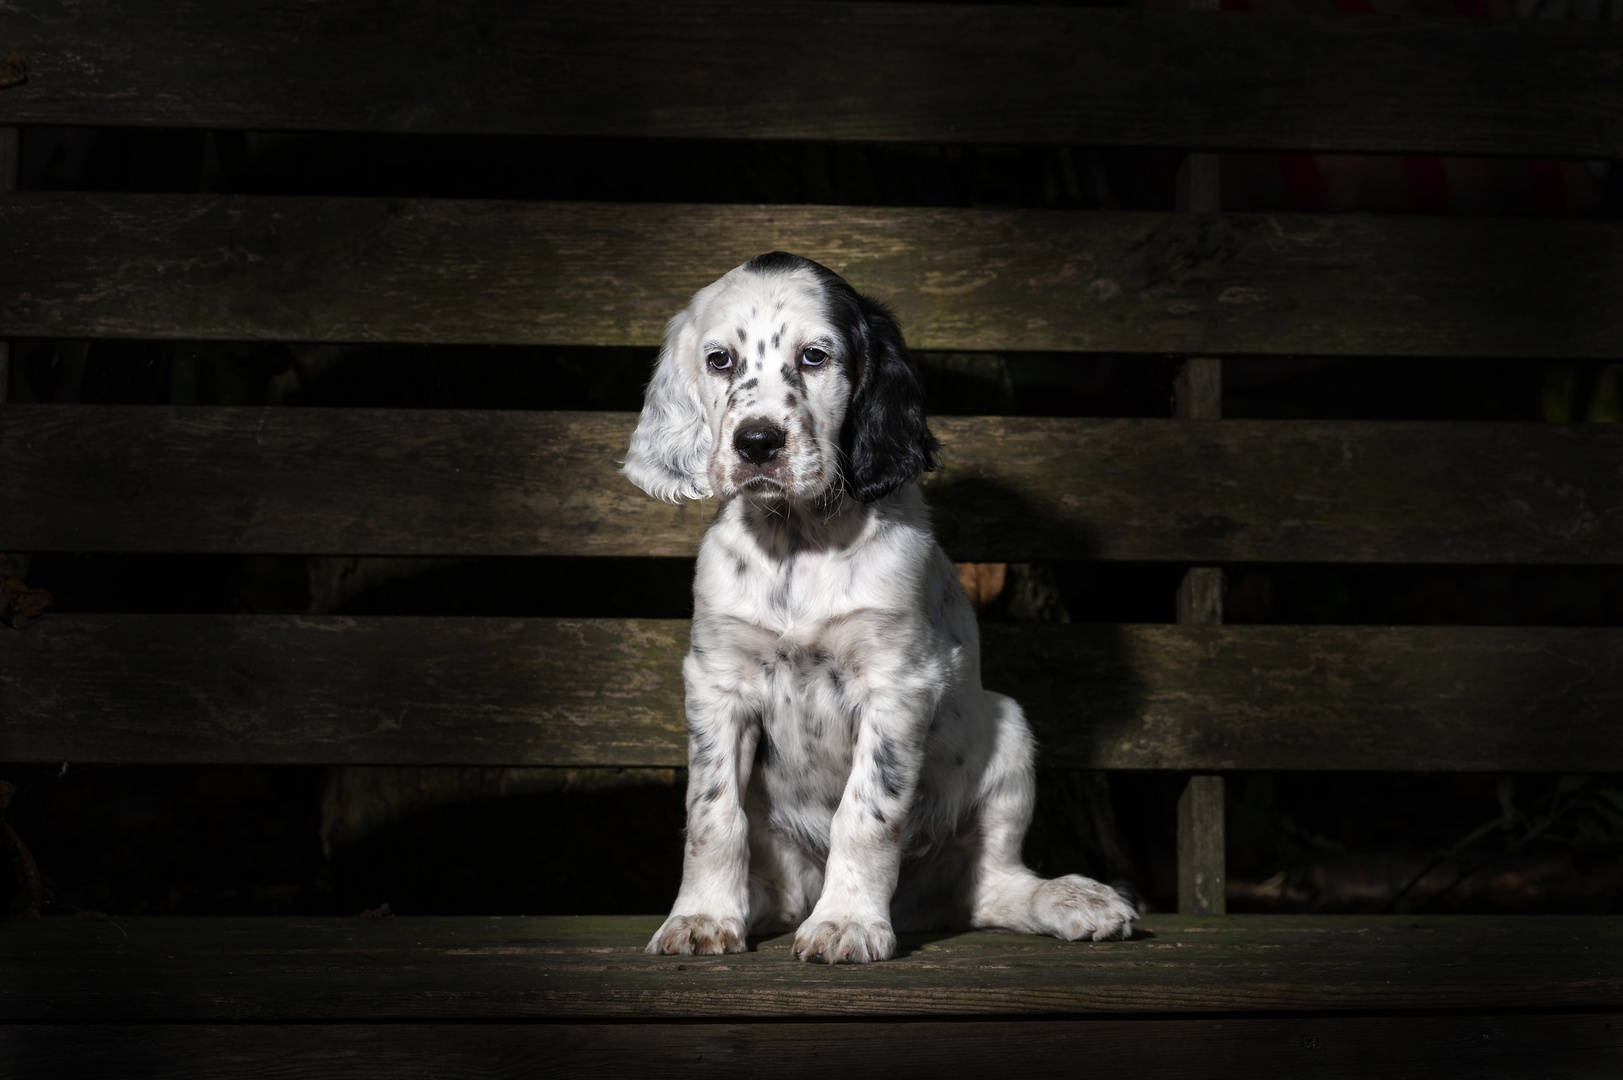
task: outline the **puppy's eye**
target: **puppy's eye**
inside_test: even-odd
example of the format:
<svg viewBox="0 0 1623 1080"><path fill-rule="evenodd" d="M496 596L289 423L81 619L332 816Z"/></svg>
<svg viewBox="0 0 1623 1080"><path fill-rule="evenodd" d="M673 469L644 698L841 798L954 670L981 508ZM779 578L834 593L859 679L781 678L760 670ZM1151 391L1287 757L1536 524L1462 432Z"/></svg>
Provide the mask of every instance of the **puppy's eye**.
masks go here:
<svg viewBox="0 0 1623 1080"><path fill-rule="evenodd" d="M734 363L729 353L718 350L708 354L707 359L709 366L713 369L719 371L729 370Z"/></svg>
<svg viewBox="0 0 1623 1080"><path fill-rule="evenodd" d="M803 353L801 359L802 365L814 367L821 365L827 360L828 356L823 350L815 348L808 348Z"/></svg>

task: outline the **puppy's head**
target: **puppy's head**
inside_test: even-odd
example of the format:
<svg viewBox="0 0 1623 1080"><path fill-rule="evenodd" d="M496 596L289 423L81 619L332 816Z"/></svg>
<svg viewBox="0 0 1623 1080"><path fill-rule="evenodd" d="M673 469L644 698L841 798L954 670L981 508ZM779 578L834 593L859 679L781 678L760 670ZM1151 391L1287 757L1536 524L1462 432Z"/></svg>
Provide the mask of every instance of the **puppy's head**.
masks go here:
<svg viewBox="0 0 1623 1080"><path fill-rule="evenodd" d="M775 252L756 257L698 292L667 327L663 346L622 471L633 483L660 499L746 496L758 501L804 503L842 490L866 503L882 497L935 466L939 445L925 422L922 389L893 316L881 305L859 294L830 269L798 256Z"/></svg>

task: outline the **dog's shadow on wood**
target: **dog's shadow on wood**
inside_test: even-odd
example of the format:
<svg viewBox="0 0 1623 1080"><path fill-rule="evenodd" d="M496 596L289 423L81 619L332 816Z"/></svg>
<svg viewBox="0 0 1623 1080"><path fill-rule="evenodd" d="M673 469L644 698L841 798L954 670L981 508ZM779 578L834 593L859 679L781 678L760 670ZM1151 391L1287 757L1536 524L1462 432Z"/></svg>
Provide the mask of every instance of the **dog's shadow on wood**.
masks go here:
<svg viewBox="0 0 1623 1080"><path fill-rule="evenodd" d="M1019 701L1039 737L1039 765L1098 769L1107 763L1103 751L1121 733L1142 724L1147 687L1124 634L1116 624L1024 623L982 624L982 680L987 689L1007 694ZM1043 501L984 478L956 473L949 466L923 486L938 540L955 562L975 561L995 556L1007 561L1096 560L1100 546L1086 522L1059 513L1064 494Z"/></svg>
<svg viewBox="0 0 1623 1080"><path fill-rule="evenodd" d="M1051 597L1015 593L1017 581L1029 585L1053 578L1042 565L1049 562L1089 563L1099 560L1101 529L1086 518L1087 490L1067 491L1065 483L1030 486L985 475L975 469L1014 469L1013 464L955 466L950 443L944 450L945 468L923 482L939 541L956 561L988 558L1033 561L1021 576L1008 569L1006 596L991 608L993 621L982 623L982 682L988 689L1008 694L1020 703L1037 738L1040 773L1038 810L1024 848L1028 864L1046 877L1076 872L1116 884L1145 882L1144 873L1117 827L1107 777L1099 771L1110 767L1113 748L1143 742L1148 693L1142 663L1123 628L1115 624L1083 624L1055 621L1070 618L1055 587Z"/></svg>

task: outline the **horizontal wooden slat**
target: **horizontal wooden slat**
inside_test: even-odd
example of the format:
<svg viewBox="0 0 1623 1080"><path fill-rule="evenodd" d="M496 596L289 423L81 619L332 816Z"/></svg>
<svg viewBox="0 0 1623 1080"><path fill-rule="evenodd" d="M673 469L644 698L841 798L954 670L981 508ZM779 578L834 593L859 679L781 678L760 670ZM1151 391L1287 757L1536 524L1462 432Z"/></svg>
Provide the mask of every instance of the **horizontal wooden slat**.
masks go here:
<svg viewBox="0 0 1623 1080"><path fill-rule="evenodd" d="M1142 918L1138 941L1070 944L1047 938L989 933L903 935L902 957L858 968L800 964L790 959L791 934L758 940L749 953L723 957L650 957L641 952L659 917L405 918L370 924L356 918L120 918L113 924L68 919L0 922L0 954L11 977L0 983L0 1021L125 1022L523 1020L587 1018L801 1018L1194 1013L1538 1009L1616 1009L1623 1004L1623 920L1616 917L1484 917L1232 916L1217 919L1157 914Z"/></svg>
<svg viewBox="0 0 1623 1080"><path fill-rule="evenodd" d="M483 0L448 7L425 0L308 5L297 0L94 2L20 0L0 16L0 42L24 57L30 79L0 96L0 124L91 124L375 131L1070 144L1607 157L1623 156L1623 107L1614 91L1623 40L1616 25L1365 17L1354 19L888 3L517 3Z"/></svg>
<svg viewBox="0 0 1623 1080"><path fill-rule="evenodd" d="M259 616L52 616L0 640L0 759L23 762L682 766L686 752L681 667L689 626L681 621ZM1190 769L1623 771L1616 719L1623 702L1623 629L1037 625L984 627L984 684L1021 700L1038 734L1042 764L1117 769Z"/></svg>
<svg viewBox="0 0 1623 1080"><path fill-rule="evenodd" d="M946 418L931 420L945 444L945 469L925 479L939 539L960 561L1034 559L1615 564L1623 561L1623 477L1612 463L1623 459L1623 428L1613 425ZM193 408L0 405L0 551L344 553L391 555L692 555L715 509L711 502L671 507L646 496L614 472L636 418L628 413Z"/></svg>
<svg viewBox="0 0 1623 1080"><path fill-rule="evenodd" d="M6 258L0 261L0 336L173 338L316 341L650 345L697 288L758 253L782 248L820 260L896 308L913 347L941 349L1622 358L1623 222L1244 214L1228 215L372 199L20 193L0 203Z"/></svg>
<svg viewBox="0 0 1623 1080"><path fill-rule="evenodd" d="M384 1024L11 1024L0 1026L0 1072L16 1080L116 1075L127 1080L287 1080L418 1080L426 1076L464 1080L531 1080L539 1076L640 1080L652 1076L706 1080L759 1077L765 1068L781 1080L826 1080L834 1056L840 1076L915 1080L1004 1075L1016 1058L1020 1080L1074 1080L1080 1068L1108 1075L1144 1075L1148 1046L1153 1048L1152 1076L1247 1080L1260 1076L1310 1076L1318 1080L1428 1080L1440 1076L1469 1076L1476 1080L1523 1080L1556 1069L1575 1080L1614 1080L1623 1052L1623 1027L1614 1013L1476 1013L1367 1015L1089 1017L1064 1019L714 1022L445 1024L424 1019Z"/></svg>

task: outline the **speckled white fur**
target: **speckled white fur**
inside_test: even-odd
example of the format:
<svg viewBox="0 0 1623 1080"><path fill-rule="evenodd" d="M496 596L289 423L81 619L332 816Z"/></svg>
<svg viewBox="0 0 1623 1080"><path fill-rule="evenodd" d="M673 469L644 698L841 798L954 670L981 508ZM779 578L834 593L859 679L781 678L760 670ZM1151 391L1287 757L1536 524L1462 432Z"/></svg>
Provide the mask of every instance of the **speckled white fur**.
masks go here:
<svg viewBox="0 0 1623 1080"><path fill-rule="evenodd" d="M683 882L671 914L647 946L651 954L742 952L747 933L796 929L795 955L825 962L867 962L894 955L897 930L970 925L1093 940L1126 937L1135 911L1117 891L1078 875L1045 881L1023 866L1018 852L1034 806L1033 739L1016 702L981 688L977 623L952 566L931 535L926 506L913 483L866 505L849 496L841 481L841 433L865 359L849 355L821 276L809 269L755 269L746 264L701 291L672 321L623 470L634 483L663 500L717 496L721 509L699 548L691 651L684 663L690 748ZM734 446L739 430L764 423L783 431L784 446L766 467L746 460Z"/></svg>

